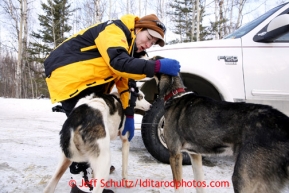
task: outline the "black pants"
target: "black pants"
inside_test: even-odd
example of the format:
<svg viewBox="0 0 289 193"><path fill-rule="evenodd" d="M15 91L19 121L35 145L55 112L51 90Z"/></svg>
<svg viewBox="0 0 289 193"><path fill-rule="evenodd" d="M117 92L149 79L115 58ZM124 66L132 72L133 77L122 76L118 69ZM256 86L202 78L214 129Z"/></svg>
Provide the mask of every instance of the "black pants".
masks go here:
<svg viewBox="0 0 289 193"><path fill-rule="evenodd" d="M67 117L68 117L78 101L82 98L83 98L93 93L98 94L106 94L111 91L110 90L113 84L114 83L106 83L108 84L99 85L94 87L90 87L84 90L74 97L61 102L63 108L65 112Z"/></svg>

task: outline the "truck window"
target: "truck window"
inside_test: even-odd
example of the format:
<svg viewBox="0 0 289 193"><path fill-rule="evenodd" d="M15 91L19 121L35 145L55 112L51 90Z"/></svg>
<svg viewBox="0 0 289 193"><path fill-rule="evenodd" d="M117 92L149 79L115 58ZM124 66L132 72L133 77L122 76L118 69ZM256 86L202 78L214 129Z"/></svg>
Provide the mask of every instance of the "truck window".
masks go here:
<svg viewBox="0 0 289 193"><path fill-rule="evenodd" d="M286 4L282 4L268 11L264 14L260 16L254 20L246 24L242 27L238 29L234 32L231 34L225 37L224 39L231 39L240 38L245 35L261 23L269 17L274 13L285 5Z"/></svg>
<svg viewBox="0 0 289 193"><path fill-rule="evenodd" d="M287 42L285 43L289 42L289 32L285 34L275 40L274 42Z"/></svg>

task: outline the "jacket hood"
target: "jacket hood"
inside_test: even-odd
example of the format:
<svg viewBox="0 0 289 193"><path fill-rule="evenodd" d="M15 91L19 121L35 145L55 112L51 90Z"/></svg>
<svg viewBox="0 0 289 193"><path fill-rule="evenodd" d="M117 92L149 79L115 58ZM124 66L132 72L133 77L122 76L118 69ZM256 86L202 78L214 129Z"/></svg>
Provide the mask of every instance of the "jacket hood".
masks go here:
<svg viewBox="0 0 289 193"><path fill-rule="evenodd" d="M141 19L137 16L131 14L127 14L127 15L122 16L120 20L127 26L130 31L134 31L135 25L135 21L139 20Z"/></svg>
<svg viewBox="0 0 289 193"><path fill-rule="evenodd" d="M132 53L135 42L136 35L135 34L134 27L135 29L135 21L140 19L139 17L131 14L127 14L127 15L122 16L120 20L125 24L131 33L132 42L130 46L128 51L130 55Z"/></svg>

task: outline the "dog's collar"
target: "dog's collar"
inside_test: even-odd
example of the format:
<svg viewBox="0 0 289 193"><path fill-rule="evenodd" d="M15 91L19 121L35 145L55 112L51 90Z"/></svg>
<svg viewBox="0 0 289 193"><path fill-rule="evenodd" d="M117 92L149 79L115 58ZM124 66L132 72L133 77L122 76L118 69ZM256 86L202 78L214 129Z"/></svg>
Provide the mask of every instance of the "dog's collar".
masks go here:
<svg viewBox="0 0 289 193"><path fill-rule="evenodd" d="M164 97L164 101L166 101L172 97L180 93L184 93L185 91L185 89L183 88L179 88L177 89L172 91L167 95Z"/></svg>

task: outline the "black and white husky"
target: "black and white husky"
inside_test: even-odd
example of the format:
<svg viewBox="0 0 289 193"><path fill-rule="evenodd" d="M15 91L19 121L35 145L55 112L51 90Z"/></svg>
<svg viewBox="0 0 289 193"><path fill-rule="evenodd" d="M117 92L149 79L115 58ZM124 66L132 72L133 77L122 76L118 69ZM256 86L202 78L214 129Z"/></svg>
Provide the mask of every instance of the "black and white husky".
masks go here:
<svg viewBox="0 0 289 193"><path fill-rule="evenodd" d="M128 156L129 150L128 131L124 137L121 134L124 124L124 114L118 94L114 93L109 95L95 96L93 94L79 100L71 114L65 122L60 133L60 143L62 150L62 158L57 168L55 173L44 190L45 193L53 193L61 177L72 162L88 162L93 171L94 184L93 193L100 193L104 190L101 185L101 181L106 181L109 175L111 163L110 146L110 140L114 139L119 135L122 141L122 175L123 179L127 179ZM139 91L135 109L146 111L150 108L151 104L146 101L142 92Z"/></svg>

